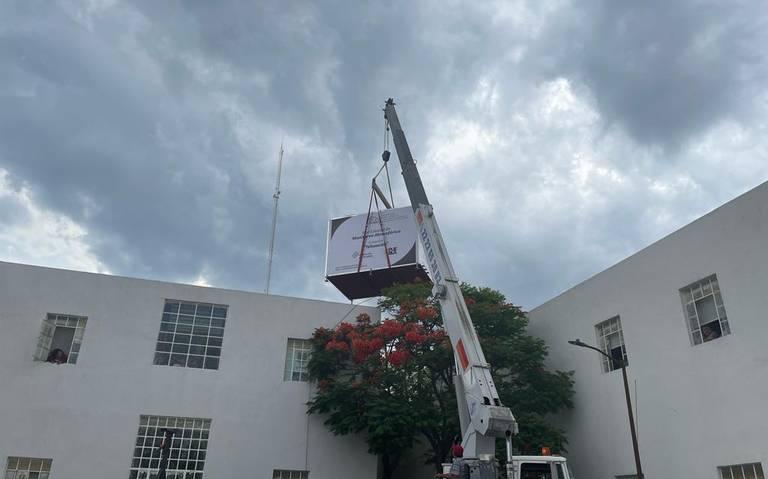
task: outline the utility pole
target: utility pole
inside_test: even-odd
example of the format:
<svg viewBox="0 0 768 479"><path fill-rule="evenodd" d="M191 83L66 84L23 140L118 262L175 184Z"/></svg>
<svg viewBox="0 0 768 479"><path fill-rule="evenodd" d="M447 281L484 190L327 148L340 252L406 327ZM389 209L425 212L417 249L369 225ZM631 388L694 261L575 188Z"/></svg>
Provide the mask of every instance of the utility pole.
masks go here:
<svg viewBox="0 0 768 479"><path fill-rule="evenodd" d="M283 144L281 141L278 163L277 176L275 190L273 196L274 201L271 234L271 238L269 247L267 271L266 276L265 294L269 294L274 247L276 232L278 209L278 205L280 194L281 173L282 167L284 149L283 148Z"/></svg>

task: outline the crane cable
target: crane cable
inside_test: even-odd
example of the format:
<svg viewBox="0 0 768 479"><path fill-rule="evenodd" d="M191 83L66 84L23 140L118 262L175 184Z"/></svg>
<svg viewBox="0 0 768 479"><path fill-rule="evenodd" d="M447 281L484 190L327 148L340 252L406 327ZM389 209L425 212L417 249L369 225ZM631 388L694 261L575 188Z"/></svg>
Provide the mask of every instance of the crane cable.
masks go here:
<svg viewBox="0 0 768 479"><path fill-rule="evenodd" d="M358 260L358 265L357 272L359 273L361 269L365 247L367 241L371 215L372 206L375 203L380 229L384 244L383 243L388 268L392 268L389 254L389 250L387 246L386 234L381 215L378 199L372 187L369 203L368 211L366 217L366 221L361 242L361 248Z"/></svg>
<svg viewBox="0 0 768 479"><path fill-rule="evenodd" d="M390 198L390 205L394 208L394 202L388 166L388 162L390 154L388 149L389 143L389 134L390 130L388 120L385 119L384 143L382 156L383 164L373 178L371 184L371 191L365 225L361 242L361 248L358 260L358 265L357 272L359 273L361 269L365 247L367 240L372 207L375 202L377 216L379 221L387 265L390 270L392 268L386 234L382 219L379 203L377 192L376 180L383 171L385 172ZM382 196L382 201L386 204L386 199Z"/></svg>
<svg viewBox="0 0 768 479"><path fill-rule="evenodd" d="M390 156L389 151L389 137L390 135L389 120L385 118L384 123L384 143L382 157L384 164L384 169L385 169L388 188L389 191L391 204L394 209L395 206L394 200L393 198L390 177L388 169L388 161Z"/></svg>

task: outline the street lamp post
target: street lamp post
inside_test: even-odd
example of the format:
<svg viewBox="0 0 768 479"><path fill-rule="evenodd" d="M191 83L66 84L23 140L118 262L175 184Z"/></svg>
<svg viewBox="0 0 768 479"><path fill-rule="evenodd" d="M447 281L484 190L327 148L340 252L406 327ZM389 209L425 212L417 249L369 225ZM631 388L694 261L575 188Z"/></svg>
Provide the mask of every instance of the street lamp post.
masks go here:
<svg viewBox="0 0 768 479"><path fill-rule="evenodd" d="M636 471L636 475L638 479L643 479L644 477L640 460L639 450L632 407L631 403L630 394L626 370L626 361L622 359L616 359L606 353L600 349L585 343L579 339L568 341L568 343L577 346L594 350L606 357L612 362L617 360L621 367L627 406L634 456Z"/></svg>

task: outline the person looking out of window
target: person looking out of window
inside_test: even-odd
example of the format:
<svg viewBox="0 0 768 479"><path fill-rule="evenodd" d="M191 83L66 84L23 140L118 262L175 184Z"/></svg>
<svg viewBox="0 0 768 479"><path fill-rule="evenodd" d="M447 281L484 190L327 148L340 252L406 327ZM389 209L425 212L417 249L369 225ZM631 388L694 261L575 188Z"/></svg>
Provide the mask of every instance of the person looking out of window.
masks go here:
<svg viewBox="0 0 768 479"><path fill-rule="evenodd" d="M46 361L47 363L62 364L67 363L67 359L68 359L66 354L63 350L59 348L54 348L48 355Z"/></svg>
<svg viewBox="0 0 768 479"><path fill-rule="evenodd" d="M715 327L708 325L704 325L702 328L702 335L705 342L718 338L722 335L720 333Z"/></svg>

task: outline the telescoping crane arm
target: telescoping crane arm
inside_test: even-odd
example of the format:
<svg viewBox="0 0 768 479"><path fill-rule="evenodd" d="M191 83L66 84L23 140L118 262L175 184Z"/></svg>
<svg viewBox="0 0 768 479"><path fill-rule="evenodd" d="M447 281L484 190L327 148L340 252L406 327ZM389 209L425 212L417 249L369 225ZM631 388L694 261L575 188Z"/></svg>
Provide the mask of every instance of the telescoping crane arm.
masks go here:
<svg viewBox="0 0 768 479"><path fill-rule="evenodd" d="M495 437L506 437L508 442L508 455L511 454L509 446L510 436L517 433L517 423L509 408L503 406L500 400L462 294L459 281L453 269L432 208L429 202L395 109L395 102L391 98L386 101L384 112L389 125L410 200L415 214L420 238L434 285L433 293L439 300L445 328L452 344L459 380L455 381L465 457L485 458L495 456Z"/></svg>

